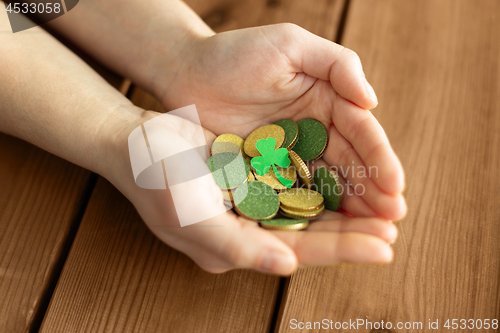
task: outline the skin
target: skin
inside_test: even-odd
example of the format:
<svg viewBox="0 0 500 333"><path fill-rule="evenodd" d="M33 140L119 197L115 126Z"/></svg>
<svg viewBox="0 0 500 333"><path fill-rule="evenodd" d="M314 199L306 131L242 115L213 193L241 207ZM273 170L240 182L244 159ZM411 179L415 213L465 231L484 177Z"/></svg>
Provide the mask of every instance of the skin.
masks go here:
<svg viewBox="0 0 500 333"><path fill-rule="evenodd" d="M195 103L209 145L219 134L232 133L245 137L255 128L285 118L293 119L316 118L329 129L330 142L323 158L311 165L311 170L319 166L376 166L379 177L361 178L347 174L342 180L351 190L344 200L344 210L355 217L328 211L305 232L268 231L229 211L221 215L187 227L180 228L170 190L147 190L137 187L133 179L128 152L128 136L133 129L160 114L135 107L78 58L40 28L34 28L35 33L0 34L0 83L5 89L0 90L0 130L23 139L104 176L132 202L151 231L165 243L187 254L201 267L210 272L218 273L237 268L248 268L267 273L289 275L299 266L328 265L342 262L363 263L392 261L393 254L390 244L397 238L397 228L389 221L401 219L407 213L403 195L404 177L402 168L382 128L369 110L377 105L375 93L364 77L360 60L354 52L314 35L295 25L283 24L238 30L215 34L184 3L177 1L106 1L88 0L79 4L74 10L50 23L51 27L122 75L128 77L158 98L168 111ZM172 144L190 146L186 133L193 124L180 119L164 125L163 134ZM213 181L202 187L207 199L197 204L197 209L223 204L220 192ZM201 190L185 186L180 193L190 205L190 193ZM363 196L353 194L355 184L363 184L366 190ZM6 17L0 17L0 28L9 30Z"/></svg>

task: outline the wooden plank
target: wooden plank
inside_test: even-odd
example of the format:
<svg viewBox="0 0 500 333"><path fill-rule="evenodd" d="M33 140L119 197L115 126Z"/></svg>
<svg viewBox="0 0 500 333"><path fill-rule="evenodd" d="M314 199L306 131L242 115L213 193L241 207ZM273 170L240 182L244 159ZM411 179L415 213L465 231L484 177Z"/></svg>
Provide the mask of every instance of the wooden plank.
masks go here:
<svg viewBox="0 0 500 333"><path fill-rule="evenodd" d="M234 332L264 332L268 325L267 321L272 310L278 279L272 276L246 271L231 272L219 275L206 273L184 255L166 246L149 231L135 211L134 207L113 186L103 179L99 179L73 245L42 327L41 332L197 332L229 331Z"/></svg>
<svg viewBox="0 0 500 333"><path fill-rule="evenodd" d="M0 193L0 332L25 332L41 322L39 312L45 309L61 268L61 260L65 258L68 248L67 239L72 238L92 187L91 173L27 143L12 137L0 134L0 182L2 189Z"/></svg>
<svg viewBox="0 0 500 333"><path fill-rule="evenodd" d="M234 29L240 29L254 26L274 24L286 22L294 23L320 36L330 40L335 40L346 0L316 0L312 1L292 0L256 0L252 1L230 0L190 0L185 2L217 32L221 32ZM136 104L148 110L165 111L159 102L152 96L139 87L135 87L132 94L131 98Z"/></svg>
<svg viewBox="0 0 500 333"><path fill-rule="evenodd" d="M346 0L316 0L312 1L292 0L257 0L251 1L231 0L223 1L219 0L211 10L204 8L204 12L199 15L217 32L243 28L287 22L294 23L318 35L331 40L335 39L344 6ZM193 1L193 8L198 8L198 1Z"/></svg>
<svg viewBox="0 0 500 333"><path fill-rule="evenodd" d="M208 332L220 331L243 332L265 332L269 330L279 285L279 278L246 270L234 271L219 275L210 274L203 271L187 257L159 241L146 227L131 204L109 183L100 178L90 201L42 327L41 332L67 331L90 332L107 332L156 331L159 326L165 331ZM130 98L137 105L160 111L158 102L138 88L134 90Z"/></svg>
<svg viewBox="0 0 500 333"><path fill-rule="evenodd" d="M19 332L36 331L40 324L73 239L97 177L90 172L74 165L21 140L6 135L0 134L0 210L0 332ZM116 74L110 72L87 57L87 61L113 85L118 86L120 80Z"/></svg>
<svg viewBox="0 0 500 333"><path fill-rule="evenodd" d="M407 331L428 332L428 319L439 320L440 333L447 319L500 319L500 263L499 259L500 211L498 204L500 200L500 104L498 98L500 94L500 22L496 16L500 11L500 2L493 0L474 2L463 0L422 1L400 0L359 0L351 2L343 39L345 45L358 52L363 62L367 77L378 93L380 104L374 113L384 127L403 163L407 176L406 194L409 208L408 216L399 225L400 236L395 246L395 262L388 266L366 266L346 265L324 268L305 269L292 276L277 332L292 332L290 321L320 321L325 318L338 322L361 319L377 322L423 322L423 329ZM401 330L378 330L364 327L360 330L342 329L341 332L393 332ZM471 329L466 332L482 332L487 330Z"/></svg>
<svg viewBox="0 0 500 333"><path fill-rule="evenodd" d="M74 332L120 332L145 331L190 332L266 332L270 330L279 287L279 278L254 272L240 270L218 275L208 274L197 267L189 258L163 244L152 235L144 225L131 204L108 183L100 178L93 194L41 328L41 332L69 331ZM328 38L334 38L340 17L343 1L314 1L318 6L302 15L300 1L291 1L269 7L265 1L212 1L213 8L206 7L206 2L193 2L195 10L200 5L209 19L222 9L228 20L215 27L218 31L232 27L241 27L283 21L291 21L315 29ZM160 104L152 97L137 87L131 92L131 100L137 105L146 109L163 111ZM246 19L250 11L252 20Z"/></svg>
<svg viewBox="0 0 500 333"><path fill-rule="evenodd" d="M133 89L130 98L133 103L138 106L146 110L152 110L164 113L165 110L159 101L151 95L147 93L143 90L137 87L133 87Z"/></svg>
<svg viewBox="0 0 500 333"><path fill-rule="evenodd" d="M95 181L95 174L74 165L21 140L0 133L0 182L2 189L0 193L0 332L23 332L39 326L72 241Z"/></svg>

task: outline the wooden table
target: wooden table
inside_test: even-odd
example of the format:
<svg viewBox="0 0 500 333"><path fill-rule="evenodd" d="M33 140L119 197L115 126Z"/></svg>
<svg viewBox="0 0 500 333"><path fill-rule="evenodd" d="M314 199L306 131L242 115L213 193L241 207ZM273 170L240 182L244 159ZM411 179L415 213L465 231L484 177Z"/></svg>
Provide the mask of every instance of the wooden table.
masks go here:
<svg viewBox="0 0 500 333"><path fill-rule="evenodd" d="M310 322L327 319L339 322L360 319L376 322L422 322L424 329L408 329L407 332L427 332L428 321L439 320L440 332L447 319L500 319L500 2L496 0L244 0L190 0L189 4L217 31L281 22L293 22L317 34L355 50L362 59L367 77L377 91L380 104L373 112L384 127L405 168L407 179L406 195L409 208L408 216L398 224L400 235L395 245L395 259L392 265L343 265L302 269L287 279L246 271L235 271L213 276L198 268L189 258L161 243L146 228L130 203L104 179L12 137L0 135L0 332L285 332L292 331L291 321ZM159 110L159 103L138 88L128 85L94 64L109 80L141 107ZM351 329L339 332L393 332L406 330ZM478 328L466 332L485 332Z"/></svg>

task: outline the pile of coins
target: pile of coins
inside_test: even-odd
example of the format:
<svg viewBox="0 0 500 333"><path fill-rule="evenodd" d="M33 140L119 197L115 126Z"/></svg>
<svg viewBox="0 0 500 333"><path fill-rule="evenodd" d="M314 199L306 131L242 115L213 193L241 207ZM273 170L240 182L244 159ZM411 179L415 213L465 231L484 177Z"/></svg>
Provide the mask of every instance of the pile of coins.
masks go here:
<svg viewBox="0 0 500 333"><path fill-rule="evenodd" d="M239 215L259 223L261 227L273 230L302 230L308 227L310 220L320 217L325 210L338 210L342 205L343 193L339 179L334 171L324 167L317 168L313 176L305 163L322 157L328 144L328 132L319 121L312 119L305 119L295 122L290 119L284 119L271 124L260 127L253 131L245 140L234 134L223 134L217 137L211 146L211 156L207 163L216 183L221 189L226 207L235 209ZM282 147L290 161L289 167L281 167L271 162L263 172L251 160L262 155L258 147L264 144L272 151L272 145L277 153ZM279 151L279 155L283 155L283 151ZM283 177L286 182L287 186L283 183ZM276 217L279 213L283 217Z"/></svg>
<svg viewBox="0 0 500 333"><path fill-rule="evenodd" d="M280 203L280 211L283 215L293 219L313 219L322 215L325 208L323 195L313 190L305 188L293 188L279 194L278 196Z"/></svg>

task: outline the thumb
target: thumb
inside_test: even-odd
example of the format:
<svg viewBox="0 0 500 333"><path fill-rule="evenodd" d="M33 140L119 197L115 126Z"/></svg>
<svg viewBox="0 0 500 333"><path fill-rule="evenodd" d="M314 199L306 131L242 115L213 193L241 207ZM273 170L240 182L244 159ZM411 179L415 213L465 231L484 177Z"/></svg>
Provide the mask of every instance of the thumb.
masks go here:
<svg viewBox="0 0 500 333"><path fill-rule="evenodd" d="M152 188L168 188L168 201L160 201L159 205L175 209L180 226L172 227L176 223L160 223L167 214L163 214L147 223L160 238L190 256L203 268L212 272L219 272L236 268L248 268L275 274L290 274L297 268L297 260L294 253L289 246L272 234L259 228L256 223L236 216L225 207L221 191L212 176L214 172L223 172L219 170L210 171L205 163L208 157L206 137L202 127L188 120L171 114L156 117L143 124L143 129L137 129L138 138L128 140L131 146L144 135L151 157L151 174L159 177L149 177L154 183ZM147 175L149 168L138 175L137 180L141 180ZM233 167L239 168L238 163L231 163Z"/></svg>
<svg viewBox="0 0 500 333"><path fill-rule="evenodd" d="M272 233L259 227L257 223L237 216L231 211L221 215L193 225L175 230L186 241L181 249L207 271L214 273L221 273L233 269L253 269L265 273L283 275L289 275L298 267L298 261L294 252L287 244ZM199 245L204 249L198 249Z"/></svg>
<svg viewBox="0 0 500 333"><path fill-rule="evenodd" d="M362 67L360 59L357 54L353 51L340 45L311 33L304 29L294 24L284 24L279 26L281 30L281 39L275 41L281 51L286 55L297 72L303 72L309 75L323 80L330 81L334 90L344 98L365 109L370 109L375 107L379 103L373 89L366 79Z"/></svg>

